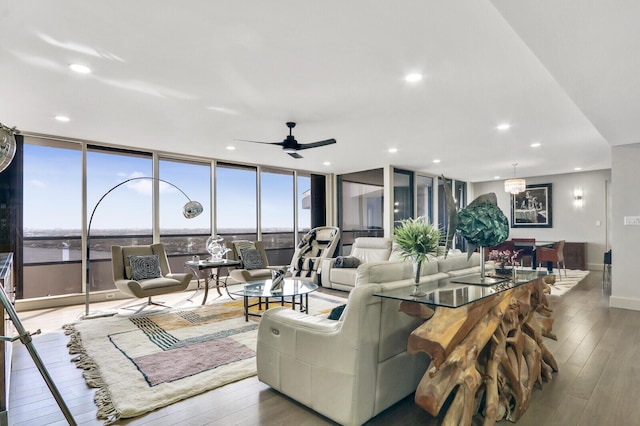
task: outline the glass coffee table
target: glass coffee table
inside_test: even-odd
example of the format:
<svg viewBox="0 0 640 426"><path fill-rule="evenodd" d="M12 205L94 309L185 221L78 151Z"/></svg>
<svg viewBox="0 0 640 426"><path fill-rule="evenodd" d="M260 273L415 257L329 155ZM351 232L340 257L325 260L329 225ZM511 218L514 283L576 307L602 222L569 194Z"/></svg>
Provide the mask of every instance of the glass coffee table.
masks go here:
<svg viewBox="0 0 640 426"><path fill-rule="evenodd" d="M308 312L308 294L318 289L318 285L314 283L304 281L285 279L281 289L277 290L271 290L272 280L257 281L244 285L241 290L231 291L231 294L243 297L245 321L248 321L248 316L261 316L260 313L252 312L248 309L257 305L260 311L265 304L264 310L269 309L270 302L284 306L286 302L291 304L292 310L299 306L301 312ZM256 302L249 303L250 298L258 299ZM286 301L289 297L290 301Z"/></svg>

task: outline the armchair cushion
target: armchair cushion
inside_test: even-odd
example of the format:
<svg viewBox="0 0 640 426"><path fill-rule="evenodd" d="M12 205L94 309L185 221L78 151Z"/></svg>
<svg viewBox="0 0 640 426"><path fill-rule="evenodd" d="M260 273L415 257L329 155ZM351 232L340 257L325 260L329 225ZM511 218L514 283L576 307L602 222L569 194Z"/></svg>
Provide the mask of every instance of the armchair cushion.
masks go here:
<svg viewBox="0 0 640 426"><path fill-rule="evenodd" d="M258 249L252 248L253 249L245 248L240 249L241 256L245 269L249 270L260 269L264 269L265 267L261 254Z"/></svg>
<svg viewBox="0 0 640 426"><path fill-rule="evenodd" d="M129 261L131 265L131 278L136 281L141 280L161 277L161 273L158 255L149 255L145 256L129 256Z"/></svg>

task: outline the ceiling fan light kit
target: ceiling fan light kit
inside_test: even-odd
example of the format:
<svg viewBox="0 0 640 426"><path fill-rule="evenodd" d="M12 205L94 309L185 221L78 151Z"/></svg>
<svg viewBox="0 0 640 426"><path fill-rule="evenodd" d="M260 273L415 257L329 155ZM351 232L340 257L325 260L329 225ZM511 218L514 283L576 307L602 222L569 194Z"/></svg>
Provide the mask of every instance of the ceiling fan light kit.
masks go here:
<svg viewBox="0 0 640 426"><path fill-rule="evenodd" d="M336 143L336 139L329 139L321 141L303 144L298 143L292 134L292 129L296 126L296 122L287 122L286 124L289 129L289 135L281 142L265 142L249 140L243 140L239 139L239 141L265 144L281 146L284 152L296 159L303 158L297 151L307 149L320 147Z"/></svg>

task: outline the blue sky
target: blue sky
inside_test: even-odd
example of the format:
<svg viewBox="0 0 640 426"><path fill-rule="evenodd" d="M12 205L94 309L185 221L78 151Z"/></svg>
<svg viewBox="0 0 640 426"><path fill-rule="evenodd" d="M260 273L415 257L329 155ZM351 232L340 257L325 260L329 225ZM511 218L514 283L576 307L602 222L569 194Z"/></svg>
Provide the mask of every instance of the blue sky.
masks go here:
<svg viewBox="0 0 640 426"><path fill-rule="evenodd" d="M80 150L64 149L25 144L24 183L24 227L28 229L80 229L82 217L82 162ZM200 201L206 210L198 217L187 221L182 214L182 207L187 200L182 193L170 185L160 182L160 228L196 229L209 228L211 219L210 202L210 169L208 164L197 165L173 161L160 161L160 177L181 188L190 199ZM115 189L102 200L94 215L91 229L147 229L151 227L152 179L144 179L127 183ZM232 168L217 168L218 228L248 228L256 224L256 173ZM89 215L102 195L112 187L131 177L152 176L152 162L150 157L127 156L102 152L87 151L87 177ZM293 220L292 180L291 175L263 172L261 185L263 193L262 207L263 219L263 228L291 227ZM309 211L301 212L301 224L309 223ZM309 179L300 179L305 187L299 188L299 194L308 189Z"/></svg>

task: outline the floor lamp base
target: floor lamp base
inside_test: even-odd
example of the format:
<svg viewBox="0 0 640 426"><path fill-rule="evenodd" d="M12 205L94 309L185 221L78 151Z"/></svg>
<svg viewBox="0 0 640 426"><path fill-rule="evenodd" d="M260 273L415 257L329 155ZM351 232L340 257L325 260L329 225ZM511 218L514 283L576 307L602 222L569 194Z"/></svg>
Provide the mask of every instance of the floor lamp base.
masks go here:
<svg viewBox="0 0 640 426"><path fill-rule="evenodd" d="M91 312L83 315L79 318L83 320L86 319L92 319L106 317L113 316L117 314L117 311L113 310L115 311L105 311Z"/></svg>

